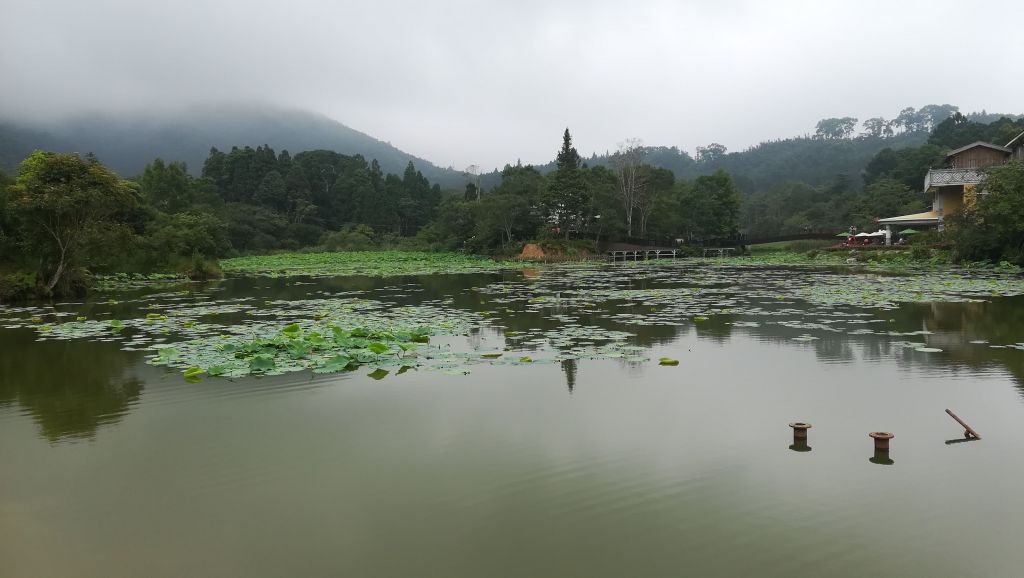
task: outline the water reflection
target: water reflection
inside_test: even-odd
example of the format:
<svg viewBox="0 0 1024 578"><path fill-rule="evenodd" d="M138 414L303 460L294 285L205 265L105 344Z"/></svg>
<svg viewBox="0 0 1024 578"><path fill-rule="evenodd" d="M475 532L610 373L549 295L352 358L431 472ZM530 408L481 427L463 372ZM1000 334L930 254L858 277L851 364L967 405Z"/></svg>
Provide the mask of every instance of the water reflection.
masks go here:
<svg viewBox="0 0 1024 578"><path fill-rule="evenodd" d="M0 405L16 404L38 424L42 436L52 442L68 439L93 438L100 426L118 422L139 399L144 383L130 371L136 357L120 350L116 343L53 341L35 342L32 331L0 331L0 349L6 353L0 357Z"/></svg>
<svg viewBox="0 0 1024 578"><path fill-rule="evenodd" d="M566 359L561 362L561 367L565 376L567 388L569 393L573 393L576 384L577 360L573 359Z"/></svg>
<svg viewBox="0 0 1024 578"><path fill-rule="evenodd" d="M968 437L963 437L965 438L960 438L948 440L944 442L946 445L950 445L968 442L980 441L980 438Z"/></svg>
<svg viewBox="0 0 1024 578"><path fill-rule="evenodd" d="M813 450L808 444L806 437L801 439L794 439L792 444L788 446L790 450L797 452L809 452Z"/></svg>
<svg viewBox="0 0 1024 578"><path fill-rule="evenodd" d="M888 451L875 450L873 456L869 458L869 462L880 465L892 465L896 462L891 459Z"/></svg>
<svg viewBox="0 0 1024 578"><path fill-rule="evenodd" d="M548 273L543 269L523 274L509 271L490 274L430 275L396 278L355 277L316 279L290 278L232 279L219 284L184 286L182 293L161 289L98 296L94 302L67 308L92 318L106 314L118 319L142 316L156 304L203 301L316 299L352 294L408 306L437 301L486 316L491 327L473 329L464 341L473 350L500 348L507 343L505 334L555 332L571 324L629 333L628 345L644 348L671 346L689 338L725 347L738 334L781 346L813 349L817 360L824 363L887 362L901 367L920 366L977 371L1005 368L1011 372L1024 396L1024 352L1009 346L1024 342L1024 298L996 298L990 302L909 304L890 310L846 308L847 318L829 317L830 310L797 303L768 300L758 303L764 315L715 314L693 319L641 325L628 321L637 314L649 314L654 307L617 300L568 308L561 301L542 307L519 300L500 300L500 293L482 293L479 288L510 281L531 283ZM0 331L0 345L5 353L0 364L0 404L17 404L35 417L46 439L92 437L100 425L116 421L138 400L143 384L129 370L142 354L120 351L117 343L35 341L32 331ZM559 362L568 393L576 392L580 360L568 359ZM548 345L542 340L518 341L516 348L528 351L552 347L570 355L574 346ZM901 340L915 340L943 351L936 354L923 354L897 344ZM667 285L665 281L617 280L623 286L643 290ZM633 375L642 375L651 366L623 359L620 363ZM246 318L248 313L221 314L218 324ZM804 333L813 333L814 340L793 340ZM899 332L927 332L913 337L900 337ZM845 329L829 332L829 323L837 323ZM111 295L122 302L109 305Z"/></svg>
<svg viewBox="0 0 1024 578"><path fill-rule="evenodd" d="M719 344L724 344L728 342L734 329L733 323L737 320L737 316L729 314L718 314L699 321L695 322L694 329L697 336L702 339Z"/></svg>
<svg viewBox="0 0 1024 578"><path fill-rule="evenodd" d="M998 298L988 302L918 304L905 306L888 313L902 326L915 325L931 333L923 337L928 346L942 349L946 364L963 365L973 369L1005 368L1013 375L1021 394L1024 395L1024 352L1012 347L1024 342L1024 298Z"/></svg>
<svg viewBox="0 0 1024 578"><path fill-rule="evenodd" d="M5 575L64 576L212 575L283 576L301 567L316 575L387 576L438 575L608 576L693 574L703 576L802 575L810 567L825 576L978 574L1012 577L1021 566L1018 507L1024 471L1010 456L1024 452L1020 401L1001 369L1024 353L970 342L985 339L1001 345L1022 341L1013 312L1024 300L1001 299L987 304L907 305L894 310L810 308L804 304L767 301L748 314L708 314L709 319L617 316L617 312L649 314L652 307L603 303L569 309L503 301L473 289L503 280L501 275L455 275L400 279L238 280L134 303L121 296L117 317L142 316L155 305L244 299L256 309L265 301L351 295L401 304L440 302L486 314L487 326L466 337L445 338L455 348L492 352L518 339L561 351L558 363L523 363L506 353L501 363L471 365L472 378L449 376L439 371L395 370L378 382L368 370L309 379L307 374L183 384L180 376L141 365L144 353L120 351L118 342L36 342L31 330L0 331L0 454L11 467L0 467L0 563ZM541 333L575 325L630 333L624 358L591 360L566 341L544 345ZM937 441L958 433L941 408L955 407L990 436L986 444L950 449ZM864 433L875 424L900 430L900 469L888 453L872 454ZM787 420L814 419L817 455L805 439L781 447ZM99 434L99 442L53 449L38 441L88 438ZM960 519L978 531L969 542L945 518ZM897 344L910 340L944 349L939 353L916 352ZM100 301L89 319L105 319L112 309ZM662 355L680 359L679 367L658 367ZM949 498L965 486L977 490L960 501ZM160 520L159 540L153 540L153 520ZM134 412L120 427L101 429Z"/></svg>
<svg viewBox="0 0 1024 578"><path fill-rule="evenodd" d="M818 360L827 363L840 363L852 361L856 359L856 353L850 340L846 335L840 336L827 336L822 338L815 342L815 351Z"/></svg>

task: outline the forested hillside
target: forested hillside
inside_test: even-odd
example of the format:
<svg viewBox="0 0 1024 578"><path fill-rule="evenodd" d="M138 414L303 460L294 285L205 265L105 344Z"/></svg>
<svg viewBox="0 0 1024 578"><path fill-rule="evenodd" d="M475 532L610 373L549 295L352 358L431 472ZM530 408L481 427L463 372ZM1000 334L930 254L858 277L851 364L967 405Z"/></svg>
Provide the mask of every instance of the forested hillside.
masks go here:
<svg viewBox="0 0 1024 578"><path fill-rule="evenodd" d="M185 163L192 174L197 175L212 146L225 150L235 145L253 147L267 143L277 151L288 150L294 154L311 150L329 150L348 155L360 154L367 159L376 159L385 172L401 173L411 160L429 180L445 187L461 188L465 180L461 172L441 168L390 145L319 114L294 110L252 106L209 106L176 112L155 112L150 115L85 115L57 123L44 124L0 120L0 169L13 173L19 162L34 150L92 153L103 163L125 177L138 175L146 164L156 158Z"/></svg>
<svg viewBox="0 0 1024 578"><path fill-rule="evenodd" d="M123 176L135 176L155 157L186 164L191 174L197 175L212 146L226 151L232 146L267 146L294 154L309 150L327 150L377 161L385 172L402 172L410 160L431 181L446 189L462 189L469 179L462 171L442 168L319 114L277 108L248 106L208 106L175 112L155 112L145 117L134 115L87 115L54 124L0 120L0 169L14 173L18 163L34 150L90 153ZM646 146L646 163L673 171L677 178L689 179L723 170L731 174L742 193L751 194L789 182L800 182L816 187L828 186L841 174L853 188L860 188L864 168L879 150L921 146L929 137L929 131L957 109L949 105L929 105L917 110L907 107L895 119L866 119L862 131L855 134L850 118L824 119L814 134L765 142L734 153L713 142L690 153L673 146ZM963 117L974 125L992 122L1005 115L978 113ZM500 183L500 171L480 175L480 184L486 191ZM602 155L593 155L583 160L590 166L608 166L612 151ZM553 161L535 166L543 175L556 168Z"/></svg>
<svg viewBox="0 0 1024 578"><path fill-rule="evenodd" d="M676 147L646 147L646 163L671 170L677 177L690 179L721 170L729 172L742 192L749 194L788 182L801 182L814 186L827 185L840 174L846 175L852 186L860 186L862 170L878 151L884 148L904 148L924 144L928 138L928 131L912 131L886 137L862 135L856 138L823 139L810 136L789 138L761 143L742 151L729 153L720 145L712 144L710 153L706 149L696 157ZM609 154L593 155L585 161L591 166L608 166L613 156ZM499 172L483 176L484 188L498 180ZM543 174L553 169L553 163L537 167Z"/></svg>

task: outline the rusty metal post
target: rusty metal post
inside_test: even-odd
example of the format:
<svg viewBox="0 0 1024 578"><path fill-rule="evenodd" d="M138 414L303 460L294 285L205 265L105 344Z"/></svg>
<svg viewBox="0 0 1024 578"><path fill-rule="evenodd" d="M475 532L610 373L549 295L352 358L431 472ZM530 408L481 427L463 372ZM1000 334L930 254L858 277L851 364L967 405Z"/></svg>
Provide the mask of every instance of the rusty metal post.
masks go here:
<svg viewBox="0 0 1024 578"><path fill-rule="evenodd" d="M793 429L794 442L795 442L801 439L807 440L807 430L813 426L809 423L801 422L793 422L788 425Z"/></svg>
<svg viewBox="0 0 1024 578"><path fill-rule="evenodd" d="M889 440L895 436L889 432L871 432L868 436L874 439L874 445L876 452L889 452Z"/></svg>
<svg viewBox="0 0 1024 578"><path fill-rule="evenodd" d="M944 411L966 429L965 430L964 438L972 438L981 439L981 437L978 433L955 414L951 410L947 409Z"/></svg>
<svg viewBox="0 0 1024 578"><path fill-rule="evenodd" d="M812 427L810 423L800 422L793 422L788 425L793 429L793 444L789 446L789 449L799 452L807 452L812 451L807 440L807 430Z"/></svg>

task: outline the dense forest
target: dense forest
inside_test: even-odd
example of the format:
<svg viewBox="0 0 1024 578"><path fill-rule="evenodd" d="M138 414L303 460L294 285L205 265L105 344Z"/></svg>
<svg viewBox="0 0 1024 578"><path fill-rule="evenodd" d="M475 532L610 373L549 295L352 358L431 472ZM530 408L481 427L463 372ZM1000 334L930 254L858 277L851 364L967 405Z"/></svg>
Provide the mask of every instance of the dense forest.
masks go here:
<svg viewBox="0 0 1024 578"><path fill-rule="evenodd" d="M184 164L154 159L133 182L122 179L92 156L35 151L22 164L14 181L0 174L7 183L0 201L0 254L7 270L33 272L31 283L49 294L72 294L88 283L86 272L98 273L182 270L194 275L207 274L208 259L241 253L262 252L336 243L358 224L372 223L393 236L412 236L432 220L442 196L439 185L431 185L410 161L402 175L384 174L377 162L327 151L309 151L292 156L262 147L233 148L229 153L212 148L199 177L190 176ZM30 283L21 276L17 285Z"/></svg>
<svg viewBox="0 0 1024 578"><path fill-rule="evenodd" d="M814 135L759 145L744 153L729 153L717 143L697 148L695 158L675 148L646 147L634 139L609 156L581 158L567 128L552 166L507 165L490 187L485 179L464 179L460 189L441 188L408 161L400 173L386 171L378 161L328 150L311 150L294 154L265 145L210 149L197 172L181 162L156 158L130 179L123 179L93 155L34 151L10 177L0 171L0 297L35 294L64 295L82 291L96 273L175 271L199 278L217 274L217 257L299 249L354 250L376 247L399 247L504 254L517 253L527 240L547 240L569 250L608 240L692 244L723 237L872 227L876 218L924 210L921 182L929 167L940 165L949 150L979 140L1003 144L1024 129L1024 118L962 115L955 107L946 105L904 110L895 119L868 119L856 135L857 118L822 119ZM973 236L968 253L979 258L1003 257L1007 233L994 238ZM1015 191L1014 172L995 180L1004 190ZM996 216L974 211L970 218L996 220ZM788 179L780 169L788 159L793 169Z"/></svg>

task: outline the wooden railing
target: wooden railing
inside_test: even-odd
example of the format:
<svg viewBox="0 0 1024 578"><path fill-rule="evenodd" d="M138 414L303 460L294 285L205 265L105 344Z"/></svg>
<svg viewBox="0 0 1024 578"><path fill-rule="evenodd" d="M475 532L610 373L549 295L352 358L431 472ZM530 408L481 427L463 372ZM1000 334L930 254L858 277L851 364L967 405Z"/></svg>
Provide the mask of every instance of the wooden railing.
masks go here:
<svg viewBox="0 0 1024 578"><path fill-rule="evenodd" d="M970 168L965 168L957 169L932 169L926 174L924 185L924 190L927 191L936 186L949 186L975 184L981 183L984 179L985 174L982 169Z"/></svg>

